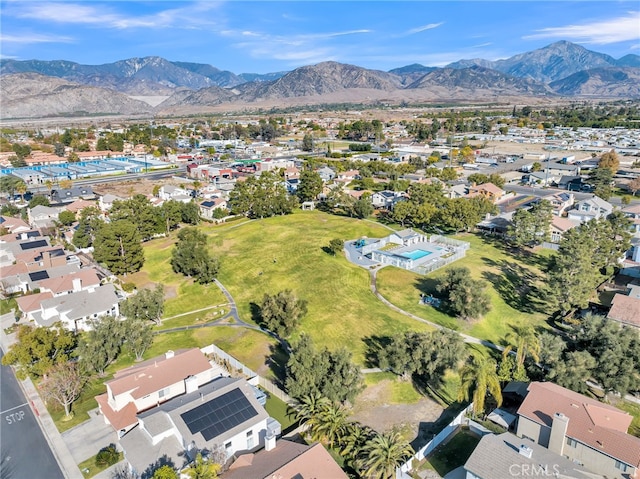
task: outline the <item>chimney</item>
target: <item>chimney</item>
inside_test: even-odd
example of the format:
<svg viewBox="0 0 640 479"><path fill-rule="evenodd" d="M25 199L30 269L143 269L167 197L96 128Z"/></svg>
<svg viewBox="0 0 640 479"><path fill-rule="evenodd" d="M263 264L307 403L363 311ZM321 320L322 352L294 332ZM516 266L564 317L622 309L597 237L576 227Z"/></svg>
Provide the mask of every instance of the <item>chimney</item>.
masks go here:
<svg viewBox="0 0 640 479"><path fill-rule="evenodd" d="M184 383L185 381L185 393L189 393L194 392L198 389L198 382L196 377L194 376L190 376L186 378L185 377Z"/></svg>
<svg viewBox="0 0 640 479"><path fill-rule="evenodd" d="M272 450L275 449L276 445L276 434L270 429L268 429L265 438L265 449L267 452Z"/></svg>
<svg viewBox="0 0 640 479"><path fill-rule="evenodd" d="M165 359L170 359L174 357L174 351L172 350L168 350L165 354Z"/></svg>
<svg viewBox="0 0 640 479"><path fill-rule="evenodd" d="M82 282L81 278L76 278L78 277L74 278L73 278L72 282L73 286L73 291L76 292L81 291L82 287Z"/></svg>
<svg viewBox="0 0 640 479"><path fill-rule="evenodd" d="M524 456L530 459L532 457L533 449L523 444L519 446L519 454Z"/></svg>
<svg viewBox="0 0 640 479"><path fill-rule="evenodd" d="M561 413L556 413L553 418L549 440L548 449L559 455L563 455L563 450L566 439L566 435L569 418Z"/></svg>

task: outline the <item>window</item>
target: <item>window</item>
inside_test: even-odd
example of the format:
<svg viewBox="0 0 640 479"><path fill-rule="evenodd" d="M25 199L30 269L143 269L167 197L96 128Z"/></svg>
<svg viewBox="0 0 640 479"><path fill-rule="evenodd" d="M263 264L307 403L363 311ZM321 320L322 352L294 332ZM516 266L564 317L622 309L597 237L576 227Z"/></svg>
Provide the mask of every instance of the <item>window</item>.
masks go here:
<svg viewBox="0 0 640 479"><path fill-rule="evenodd" d="M162 398L169 395L170 391L170 388L168 387L159 391L158 394L159 398Z"/></svg>
<svg viewBox="0 0 640 479"><path fill-rule="evenodd" d="M578 443L577 442L576 440L568 437L567 440L567 445L568 445L573 448L576 448Z"/></svg>
<svg viewBox="0 0 640 479"><path fill-rule="evenodd" d="M627 472L628 468L627 464L624 463L620 461L616 460L615 463L615 468L620 470L623 472Z"/></svg>
<svg viewBox="0 0 640 479"><path fill-rule="evenodd" d="M232 452L232 442L227 442L224 446L227 457L231 456Z"/></svg>
<svg viewBox="0 0 640 479"><path fill-rule="evenodd" d="M247 449L252 449L254 446L254 442L253 431L251 430L246 433L247 445Z"/></svg>

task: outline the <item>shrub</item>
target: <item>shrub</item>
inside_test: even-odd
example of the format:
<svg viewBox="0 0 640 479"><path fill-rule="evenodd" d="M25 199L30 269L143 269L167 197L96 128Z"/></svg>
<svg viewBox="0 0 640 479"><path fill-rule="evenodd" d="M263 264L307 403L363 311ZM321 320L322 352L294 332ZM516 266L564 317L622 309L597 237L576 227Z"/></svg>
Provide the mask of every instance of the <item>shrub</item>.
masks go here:
<svg viewBox="0 0 640 479"><path fill-rule="evenodd" d="M128 293L133 292L131 291L135 290L136 286L134 283L128 282L123 282L121 286L124 291Z"/></svg>
<svg viewBox="0 0 640 479"><path fill-rule="evenodd" d="M119 454L114 444L110 444L110 445L100 450L96 456L96 465L100 467L109 466L116 464L119 460Z"/></svg>

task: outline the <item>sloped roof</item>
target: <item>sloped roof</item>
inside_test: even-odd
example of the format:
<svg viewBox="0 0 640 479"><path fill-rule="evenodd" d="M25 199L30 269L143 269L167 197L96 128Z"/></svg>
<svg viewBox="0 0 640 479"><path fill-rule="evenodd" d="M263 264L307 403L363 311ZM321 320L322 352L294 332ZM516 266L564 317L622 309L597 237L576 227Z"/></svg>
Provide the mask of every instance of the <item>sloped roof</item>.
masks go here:
<svg viewBox="0 0 640 479"><path fill-rule="evenodd" d="M254 454L244 454L235 461L224 475L224 479L239 479L252 478L256 479L287 478L341 479L347 477L346 475L320 443L309 446L282 439L278 441L276 447L270 451L262 450Z"/></svg>
<svg viewBox="0 0 640 479"><path fill-rule="evenodd" d="M559 477L570 479L591 479L603 477L587 471L570 460L551 451L527 439L520 438L507 432L499 435L489 434L482 438L469 458L464 465L464 469L480 479L490 479L515 477L518 471L522 477L540 478ZM531 451L531 458L519 453L520 446L527 446ZM527 471L526 475L520 471ZM557 471L558 475L553 474Z"/></svg>
<svg viewBox="0 0 640 479"><path fill-rule="evenodd" d="M132 398L137 399L162 389L183 380L189 376L198 374L213 368L204 354L198 347L175 353L173 357L159 356L143 363L130 367L118 372L113 380L107 382L106 384L115 396L131 390Z"/></svg>
<svg viewBox="0 0 640 479"><path fill-rule="evenodd" d="M611 304L611 308L607 316L607 318L614 320L640 328L640 299L632 297L619 293L617 293L613 298Z"/></svg>
<svg viewBox="0 0 640 479"><path fill-rule="evenodd" d="M45 292L29 295L27 295L16 298L16 301L20 310L24 313L27 313L35 311L40 310L40 304L44 301L53 298L52 292Z"/></svg>
<svg viewBox="0 0 640 479"><path fill-rule="evenodd" d="M578 226L580 222L573 221L566 218L561 217L557 216L553 216L551 222L552 226L561 231L565 232L569 230Z"/></svg>
<svg viewBox="0 0 640 479"><path fill-rule="evenodd" d="M43 289L49 290L55 294L60 292L73 291L73 279L81 279L81 287L92 286L96 286L100 284L100 281L96 272L96 271L90 268L84 268L75 273L58 277L45 279L39 282L40 287Z"/></svg>
<svg viewBox="0 0 640 479"><path fill-rule="evenodd" d="M107 393L94 397L100 407L100 410L108 420L112 427L117 431L122 429L126 429L131 426L137 424L138 420L137 415L137 410L134 402L128 403L125 407L118 411L114 411L109 404Z"/></svg>
<svg viewBox="0 0 640 479"><path fill-rule="evenodd" d="M640 439L626 433L633 419L631 415L612 406L597 401L552 383L532 382L529 387L527 396L518 410L518 414L527 418L537 423L551 427L553 415L560 412L569 418L566 435L594 449L635 467L640 467Z"/></svg>

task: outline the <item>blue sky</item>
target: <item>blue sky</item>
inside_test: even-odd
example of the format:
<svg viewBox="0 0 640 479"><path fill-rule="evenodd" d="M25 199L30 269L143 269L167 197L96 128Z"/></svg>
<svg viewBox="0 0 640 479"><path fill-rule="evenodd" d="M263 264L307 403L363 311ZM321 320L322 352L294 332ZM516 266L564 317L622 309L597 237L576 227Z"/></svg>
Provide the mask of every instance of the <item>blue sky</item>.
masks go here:
<svg viewBox="0 0 640 479"><path fill-rule="evenodd" d="M495 2L431 1L321 1L252 2L236 1L171 2L167 1L60 1L0 0L0 53L3 58L51 60L63 59L86 64L103 64L131 57L158 56L171 60L205 63L236 73L281 71L329 60L386 70L414 63L437 67L464 58L498 59L542 47L559 40L567 40L618 58L629 53L640 54L640 4L636 1L499 1Z"/></svg>

